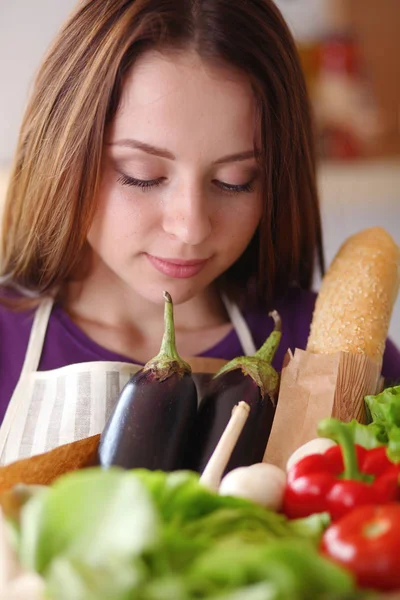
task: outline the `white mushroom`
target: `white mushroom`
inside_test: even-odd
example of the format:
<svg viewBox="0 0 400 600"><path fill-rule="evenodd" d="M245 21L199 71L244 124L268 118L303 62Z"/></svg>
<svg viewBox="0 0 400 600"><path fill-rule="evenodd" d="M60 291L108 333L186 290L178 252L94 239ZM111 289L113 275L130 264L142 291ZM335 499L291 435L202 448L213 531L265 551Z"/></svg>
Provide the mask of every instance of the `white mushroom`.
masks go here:
<svg viewBox="0 0 400 600"><path fill-rule="evenodd" d="M244 498L252 501L266 508L276 511L280 510L282 505L284 489L286 481L286 475L284 471L278 467L274 465L266 463L257 463L250 466L237 468L229 472L222 480L219 490L219 494L234 496Z"/></svg>

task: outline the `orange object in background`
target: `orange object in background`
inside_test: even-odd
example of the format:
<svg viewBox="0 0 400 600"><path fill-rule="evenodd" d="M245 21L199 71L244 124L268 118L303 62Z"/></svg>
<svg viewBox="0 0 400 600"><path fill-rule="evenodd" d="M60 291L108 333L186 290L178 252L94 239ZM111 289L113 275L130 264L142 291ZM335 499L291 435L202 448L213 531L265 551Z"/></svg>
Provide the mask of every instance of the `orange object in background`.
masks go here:
<svg viewBox="0 0 400 600"><path fill-rule="evenodd" d="M323 158L344 161L357 159L400 155L400 0L324 0L321 7L326 25L319 33L319 38L297 39L301 59L315 113L320 154ZM298 11L297 18L307 19L307 13ZM299 25L295 22L293 26L294 33Z"/></svg>
<svg viewBox="0 0 400 600"><path fill-rule="evenodd" d="M351 19L348 0L330 0L327 6L328 29L319 46L319 70L314 100L322 156L330 159L343 160L357 159L374 154L376 141L379 135L381 125L373 91L370 84L369 69L360 50L356 30Z"/></svg>
<svg viewBox="0 0 400 600"><path fill-rule="evenodd" d="M319 50L319 69L318 86L316 98L316 110L319 126L319 133L320 149L323 156L333 159L346 160L358 158L363 155L363 126L357 123L362 108L362 83L360 79L361 68L356 45L351 35L340 31L329 36L321 42Z"/></svg>
<svg viewBox="0 0 400 600"><path fill-rule="evenodd" d="M371 86L379 112L381 127L375 149L377 154L381 156L400 156L400 4L398 0L346 0L351 24L356 36L360 53L368 69Z"/></svg>
<svg viewBox="0 0 400 600"><path fill-rule="evenodd" d="M310 40L310 41L299 42L297 45L300 56L303 71L306 79L309 92L312 97L314 94L317 83L319 70L320 57L319 56L319 42Z"/></svg>

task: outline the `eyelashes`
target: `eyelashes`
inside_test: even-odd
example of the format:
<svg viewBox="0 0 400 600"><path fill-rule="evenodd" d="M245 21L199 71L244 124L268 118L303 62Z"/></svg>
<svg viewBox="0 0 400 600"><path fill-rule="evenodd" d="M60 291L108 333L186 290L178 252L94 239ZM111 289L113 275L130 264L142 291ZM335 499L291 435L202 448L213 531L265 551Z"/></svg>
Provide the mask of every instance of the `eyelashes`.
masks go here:
<svg viewBox="0 0 400 600"><path fill-rule="evenodd" d="M146 191L152 188L157 187L161 184L163 180L162 178L151 180L141 180L122 174L118 179L118 182L122 184L122 185L136 187L140 188L142 191Z"/></svg>
<svg viewBox="0 0 400 600"><path fill-rule="evenodd" d="M161 185L165 178L161 178L149 180L140 180L121 173L118 182L125 186L136 187L140 189L144 192L149 191ZM254 190L254 183L255 179L254 179L244 184L238 185L229 184L218 180L213 180L213 184L217 186L219 189L228 194L249 193Z"/></svg>
<svg viewBox="0 0 400 600"><path fill-rule="evenodd" d="M228 192L235 193L249 193L253 191L254 189L254 180L251 181L245 184L239 185L234 185L223 182L218 181L214 181L215 184L224 191L230 193Z"/></svg>

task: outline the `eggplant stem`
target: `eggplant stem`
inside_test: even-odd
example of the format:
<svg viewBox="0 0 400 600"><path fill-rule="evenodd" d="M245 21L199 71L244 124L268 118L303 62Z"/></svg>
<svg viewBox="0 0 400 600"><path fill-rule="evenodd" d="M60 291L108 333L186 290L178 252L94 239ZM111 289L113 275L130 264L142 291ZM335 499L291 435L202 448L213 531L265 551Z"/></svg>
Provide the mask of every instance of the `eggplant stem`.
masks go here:
<svg viewBox="0 0 400 600"><path fill-rule="evenodd" d="M281 318L278 312L275 310L271 312L270 311L269 316L273 318L274 322L274 329L270 335L261 347L254 356L255 356L271 364L276 352L280 342L282 334L282 325Z"/></svg>
<svg viewBox="0 0 400 600"><path fill-rule="evenodd" d="M173 307L172 298L168 292L164 290L163 297L165 301L164 308L164 332L159 353L153 358L143 367L143 371L153 371L159 381L163 381L175 373L182 377L187 373L191 373L191 366L179 356L176 346L174 322Z"/></svg>
<svg viewBox="0 0 400 600"><path fill-rule="evenodd" d="M180 359L176 349L175 333L173 311L173 306L171 297L168 292L164 291L163 296L165 301L164 310L164 332L159 355L173 359Z"/></svg>
<svg viewBox="0 0 400 600"><path fill-rule="evenodd" d="M233 407L231 417L223 433L200 478L200 483L217 492L224 472L240 435L248 418L250 411L250 407L246 402L242 401Z"/></svg>
<svg viewBox="0 0 400 600"><path fill-rule="evenodd" d="M262 399L268 394L274 407L275 405L275 399L279 386L279 375L271 364L273 358L279 345L282 334L282 324L280 316L276 310L268 314L273 318L275 324L274 329L259 350L252 356L240 356L233 359L222 367L213 377L216 378L223 374L239 368L245 376L250 376L259 388Z"/></svg>

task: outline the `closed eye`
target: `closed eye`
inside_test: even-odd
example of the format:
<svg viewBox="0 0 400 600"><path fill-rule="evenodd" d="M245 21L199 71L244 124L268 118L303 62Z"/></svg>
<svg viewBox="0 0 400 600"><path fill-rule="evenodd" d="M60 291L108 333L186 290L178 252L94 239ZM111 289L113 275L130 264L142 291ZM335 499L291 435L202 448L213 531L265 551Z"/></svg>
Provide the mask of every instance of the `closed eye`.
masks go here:
<svg viewBox="0 0 400 600"><path fill-rule="evenodd" d="M159 186L162 182L164 178L160 178L151 180L142 180L128 176L122 173L117 181L123 185L136 187L140 188L143 192L147 191L152 188Z"/></svg>
<svg viewBox="0 0 400 600"><path fill-rule="evenodd" d="M160 178L149 180L141 180L121 173L118 182L127 186L138 187L144 192L148 191L153 188L158 187L163 182L165 178ZM246 183L238 185L228 183L217 180L213 180L213 184L217 186L221 190L229 194L242 193L249 193L253 191L254 187L254 179Z"/></svg>
<svg viewBox="0 0 400 600"><path fill-rule="evenodd" d="M212 182L223 191L229 193L251 193L254 189L254 179L244 184L238 185L231 184L217 180L215 180Z"/></svg>

